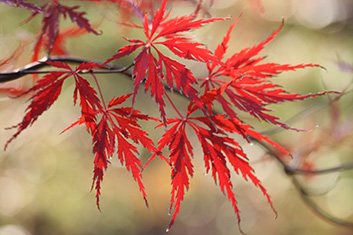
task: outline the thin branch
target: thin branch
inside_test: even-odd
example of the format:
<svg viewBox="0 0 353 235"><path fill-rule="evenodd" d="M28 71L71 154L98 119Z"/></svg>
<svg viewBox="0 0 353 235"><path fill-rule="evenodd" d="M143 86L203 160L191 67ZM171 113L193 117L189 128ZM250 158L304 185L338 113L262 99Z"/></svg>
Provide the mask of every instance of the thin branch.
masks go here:
<svg viewBox="0 0 353 235"><path fill-rule="evenodd" d="M353 222L343 220L332 215L327 212L320 207L309 195L313 195L305 189L296 178L295 175L314 175L325 174L343 171L345 170L349 170L353 169L353 160L336 167L314 170L303 169L299 168L294 168L287 165L281 157L276 150L269 146L256 139L249 137L250 140L260 145L268 151L270 155L277 159L279 163L283 166L285 172L290 176L295 187L296 188L305 204L316 214L320 217L328 221L337 225L341 225L346 227L353 228Z"/></svg>
<svg viewBox="0 0 353 235"><path fill-rule="evenodd" d="M322 169L312 170L314 169L308 169L298 168L292 167L286 164L284 160L279 156L275 149L264 143L260 141L249 136L248 137L250 141L251 139L251 142L256 142L257 144L261 146L282 165L285 171L288 175L293 175L297 174L304 175L312 175L327 174L336 172L341 171L349 170L353 169L353 161L349 161L341 165L334 167Z"/></svg>
<svg viewBox="0 0 353 235"><path fill-rule="evenodd" d="M100 96L104 107L104 110L107 110L107 108L104 98L101 88L98 82L97 78L93 72L94 71L90 71L90 72L92 76L93 77L98 89L99 93Z"/></svg>
<svg viewBox="0 0 353 235"><path fill-rule="evenodd" d="M52 72L57 72L57 70L53 71L54 70L38 70L46 67L50 67L50 65L46 63L47 61L56 62L62 62L66 63L79 64L93 62L100 65L104 62L99 62L87 60L79 58L70 57L62 56L52 57L48 59L46 57L39 61L34 62L25 66L17 71L4 73L0 73L0 83L3 83L18 79L24 76L31 74L46 74ZM134 77L132 73L129 69L135 65L133 63L125 67L119 67L106 64L101 68L106 70L101 70L81 71L80 74L86 74L92 72L96 74L110 74L117 73L124 74L130 78ZM169 84L164 84L165 89L171 91L176 90L180 90L175 87L169 87ZM181 92L174 93L175 94L179 95L187 99L189 99Z"/></svg>
<svg viewBox="0 0 353 235"><path fill-rule="evenodd" d="M17 71L4 73L0 73L0 83L2 83L18 79L29 74L43 74L52 72L56 71L39 71L39 69L51 66L45 62L47 61L58 62L63 62L68 63L79 64L86 63L94 61L85 60L80 58L66 57L61 56L59 57L45 58L39 61L34 62L25 66ZM101 74L108 73L121 73L130 76L133 74L128 70L133 64L126 67L119 67L108 65L104 65L106 66L101 68L107 70L95 70L92 72ZM89 71L85 72L84 71L80 73L89 73ZM98 64L104 64L99 62L94 62Z"/></svg>
<svg viewBox="0 0 353 235"><path fill-rule="evenodd" d="M309 194L301 185L297 180L295 177L292 177L293 184L300 193L300 195L302 199L313 212L322 218L337 225L337 224L340 225L348 227L353 228L353 222L346 221L336 217L328 213L324 210L318 205L308 196Z"/></svg>
<svg viewBox="0 0 353 235"><path fill-rule="evenodd" d="M286 168L286 172L289 174L297 174L308 175L312 175L327 174L342 171L349 170L353 169L353 161L348 161L350 162L345 162L345 163L336 167L329 168L323 169L313 170L309 170L297 168L292 168L292 169L289 167Z"/></svg>

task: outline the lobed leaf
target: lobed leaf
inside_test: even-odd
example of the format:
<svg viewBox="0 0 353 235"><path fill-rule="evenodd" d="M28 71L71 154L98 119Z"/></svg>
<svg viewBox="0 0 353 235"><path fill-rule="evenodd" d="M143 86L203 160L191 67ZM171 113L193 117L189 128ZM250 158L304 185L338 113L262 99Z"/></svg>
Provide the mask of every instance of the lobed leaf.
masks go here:
<svg viewBox="0 0 353 235"><path fill-rule="evenodd" d="M165 92L163 82L165 80L168 86L172 89L175 82L178 90L187 96L197 104L201 110L205 110L200 100L198 91L193 87L197 82L191 71L182 64L166 56L158 49L158 45L163 45L176 55L183 58L204 62L210 62L219 63L218 58L214 57L208 49L202 47L201 43L193 42L187 38L178 36L177 34L201 27L206 24L217 21L228 19L226 18L216 18L195 20L195 15L178 17L168 20L168 15L165 14L166 0L163 0L160 7L155 13L151 21L145 15L143 23L143 27L147 42L139 40L127 40L134 45L125 46L119 49L118 52L105 62L105 64L128 55L140 48L143 48L134 61L133 75L135 88L132 101L134 102L141 82L145 82L145 92L151 88L151 96L158 105L163 122L166 123L165 100L164 102ZM152 49L157 52L158 58L154 57ZM164 37L168 38L165 40L161 39Z"/></svg>
<svg viewBox="0 0 353 235"><path fill-rule="evenodd" d="M51 107L60 95L62 87L64 80L69 76L63 76L66 72L53 72L44 76L37 84L27 91L20 95L23 95L34 92L34 95L30 98L31 102L27 109L26 113L24 117L20 123L11 128L17 128L17 132L9 139L5 145L5 150L12 141L14 139L24 130L30 126L37 120L40 115Z"/></svg>
<svg viewBox="0 0 353 235"><path fill-rule="evenodd" d="M314 94L302 95L290 93L285 90L278 85L271 82L268 79L284 71L295 71L293 70L309 67L321 67L316 64L283 65L275 63L261 63L265 57L256 57L261 51L267 43L274 39L275 35L279 33L283 26L283 24L266 40L250 48L244 49L225 60L224 64L208 64L209 75L208 79L204 80L201 86L205 88L205 95L207 94L210 103L210 90L212 87L217 90L217 88L222 90L221 94L213 95L212 100L219 102L227 115L232 118L237 118L236 112L234 111L234 107L249 114L258 119L280 126L284 128L299 131L303 131L298 129L290 127L286 124L281 122L279 118L269 113L270 111L267 106L273 104L277 104L289 101L301 100L322 95L322 93ZM222 42L216 49L215 54L219 59L223 59L230 37L230 33L238 19L237 18L228 31ZM223 76L227 76L231 79L231 83L217 78ZM209 110L212 104L208 104Z"/></svg>
<svg viewBox="0 0 353 235"><path fill-rule="evenodd" d="M170 214L173 207L174 209L172 219L167 229L167 232L172 226L176 218L180 211L180 207L186 191L189 187L189 176L192 177L193 175L193 166L191 162L191 156L193 156L193 149L187 137L185 130L185 122L182 122L182 120L175 119L173 120L168 120L169 125L174 122L173 126L165 132L162 138L158 143L158 150L161 151L164 147L168 145L170 152L169 156L171 167L171 172L172 186L170 206Z"/></svg>

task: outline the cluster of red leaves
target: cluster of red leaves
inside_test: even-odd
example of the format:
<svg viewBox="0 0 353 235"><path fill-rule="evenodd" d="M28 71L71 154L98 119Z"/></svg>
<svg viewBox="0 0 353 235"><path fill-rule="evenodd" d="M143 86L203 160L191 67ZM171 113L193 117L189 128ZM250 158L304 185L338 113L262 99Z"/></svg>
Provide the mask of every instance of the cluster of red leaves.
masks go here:
<svg viewBox="0 0 353 235"><path fill-rule="evenodd" d="M248 179L261 190L273 207L269 196L250 165L246 154L230 134L238 134L248 141L252 138L266 142L287 154L285 149L256 131L239 119L234 108L247 112L254 117L287 129L292 129L269 112L268 105L304 99L324 94L305 95L291 94L268 79L282 72L319 65L312 64L286 65L271 63L263 63L264 57L257 56L266 44L281 30L282 26L267 39L254 47L245 49L224 60L231 32L237 20L233 24L214 53L182 34L210 23L227 20L226 18L196 19L196 14L169 19L166 9L167 1L163 0L159 9L153 14L143 14L142 25L146 40L125 38L129 44L122 47L102 65L94 63L83 63L73 70L68 64L57 62L46 62L51 66L62 70L47 74L25 94L32 94L26 114L21 123L16 126L17 131L7 143L5 147L24 130L34 123L41 114L50 108L60 95L63 83L68 77L73 77L75 82L74 103L80 98L81 117L65 130L84 123L93 140L94 166L93 187L95 187L98 207L104 171L107 167L109 160L115 152L137 182L145 200L146 194L141 179L142 164L137 156L136 144L140 144L153 153L145 167L157 156L167 161L171 168L172 185L170 210L175 209L168 229L172 226L180 210L181 203L190 184L189 179L193 174L193 149L186 128L193 130L199 141L203 152L206 171L212 171L213 178L231 202L240 223L240 217L231 180L231 169L227 166L228 162L235 172L242 175L244 179ZM1 1L11 5L15 5L33 11L32 17L40 13L44 14L42 30L34 52L38 53L41 43L46 42L52 51L59 34L59 15L68 16L82 29L98 34L90 25L83 12L76 12L77 7L66 7L54 0L41 7L29 6L23 1ZM129 55L136 51L140 51L133 61L133 67L131 75L134 80L134 93L111 99L106 106L94 70ZM155 147L152 141L138 124L138 120L153 121L157 120L141 113L133 108L140 83L144 83L145 91L150 90L151 96L159 107L161 119L158 127L162 126L166 127L166 131ZM160 48L164 46L178 57L203 63L209 70L208 78L195 78L191 70L182 63L163 54ZM190 100L185 117L181 114L165 91L166 87L178 90ZM167 101L173 106L179 117L169 119L165 109ZM87 72L91 74L98 88L99 94L81 74ZM216 114L212 107L217 101L223 109L223 114ZM126 101L132 95L132 107L115 107ZM169 157L162 156L165 147L169 147ZM195 85L199 85L205 89L198 91ZM199 109L203 115L197 115Z"/></svg>
<svg viewBox="0 0 353 235"><path fill-rule="evenodd" d="M171 209L174 204L174 211L169 229L180 210L180 204L184 197L185 191L189 186L189 179L193 174L193 167L191 160L193 153L192 148L185 131L186 126L190 126L198 137L204 152L205 165L208 172L211 164L213 176L217 182L217 175L222 192L226 192L240 220L230 177L230 172L225 162L229 161L236 172L241 172L245 179L250 178L254 185L259 186L272 205L269 197L259 180L255 177L244 153L238 143L227 135L231 133L236 133L248 140L248 136L267 142L286 153L287 151L239 120L231 104L241 110L249 113L255 117L291 130L286 124L279 122L279 118L268 113L267 105L289 101L300 100L310 97L314 97L320 94L302 96L297 94L291 94L267 80L282 71L293 70L310 66L318 66L313 64L303 64L294 66L271 63L261 63L265 57L256 57L265 45L274 38L281 28L274 32L267 40L252 48L243 50L222 62L232 30L236 22L231 27L213 55L209 50L201 48L199 43L192 42L188 38L179 36L178 33L201 27L203 24L225 19L213 18L209 20L194 20L194 15L174 18L168 21L165 16L165 0L161 7L154 15L150 25L146 15L144 22L144 31L148 41L126 39L133 44L122 47L108 62L114 59L119 59L142 47L142 51L136 58L134 62L135 94L141 81L145 80L145 91L151 86L151 94L159 105L163 121L169 128L158 143L159 152L168 145L170 151L169 160L172 167L172 188ZM204 95L200 98L191 85L195 84L195 80L191 73L182 65L178 62L162 55L154 44L162 44L172 51L177 56L202 62L206 62L209 72L209 77L200 80L205 88ZM178 89L191 99L186 117L165 120L165 115L163 107L165 103L163 98L165 94L162 80L166 80L167 85L173 89L173 79ZM213 115L214 110L212 108L214 101L219 102L227 115ZM205 116L196 118L190 116L198 109L203 110L206 105L208 108ZM151 46L156 50L159 58L155 58L150 51ZM162 36L167 37L166 41L154 43L154 41ZM232 79L228 82L216 78L225 76ZM178 84L184 84L188 82L187 86Z"/></svg>
<svg viewBox="0 0 353 235"><path fill-rule="evenodd" d="M286 129L298 130L279 121L279 118L268 113L272 111L265 107L272 104L277 104L289 101L302 100L311 97L316 97L325 93L302 95L289 93L279 86L267 80L283 71L289 71L307 67L321 67L316 64L301 64L292 66L287 64L267 63L261 63L266 57L256 57L266 44L273 40L275 36L283 28L283 22L281 27L272 34L268 39L253 47L244 49L239 52L234 54L225 60L224 64L207 63L209 75L206 79L200 79L202 88L203 86L206 92L223 85L227 84L227 88L222 95L218 95L217 100L222 106L225 113L232 118L236 118L237 114L234 110L233 106L240 110L248 113L256 118L282 127ZM238 20L238 18L231 26L222 42L216 49L214 54L219 60L223 60L227 47L231 32ZM232 79L230 84L223 77L228 77ZM212 107L208 108L212 111Z"/></svg>
<svg viewBox="0 0 353 235"><path fill-rule="evenodd" d="M189 187L189 177L193 177L193 166L191 160L193 156L193 148L187 136L186 130L187 126L191 128L199 139L204 155L205 168L207 173L212 169L212 175L216 183L218 182L220 188L223 193L227 194L228 199L231 201L238 218L238 223L240 223L240 215L236 203L235 195L232 190L231 171L227 166L228 161L236 173L241 173L245 180L249 178L255 186L258 186L267 198L273 209L272 203L269 196L257 177L253 174L253 170L249 164L248 160L239 143L229 136L229 134L239 134L249 141L248 136L267 142L287 153L287 151L266 137L251 129L251 126L244 124L238 118L227 118L226 115L214 115L207 117L203 116L199 117L192 117L192 114L199 109L192 101L188 107L188 111L186 117L168 119L167 123L170 128L166 132L158 143L158 147L160 152L165 146L169 146L169 159L172 169L171 174L172 182L172 186L170 210L172 210L173 204L175 210L172 216L172 220L168 227L168 230L172 226L180 209L181 202L184 198L184 194ZM202 101L205 101L205 106L211 100L208 93L202 97Z"/></svg>
<svg viewBox="0 0 353 235"><path fill-rule="evenodd" d="M26 115L20 123L12 128L19 129L6 144L5 150L10 142L20 134L24 130L33 124L42 113L50 108L59 97L64 81L73 76L75 82L74 99L73 101L75 105L79 96L80 101L81 113L81 118L63 131L65 131L77 125L85 124L87 130L92 137L93 147L93 153L95 154L94 167L94 173L92 189L95 183L97 202L98 209L99 207L100 185L103 179L104 170L106 170L108 165L108 160L114 153L115 146L117 146L117 152L120 162L125 165L127 170L131 172L133 177L138 183L144 198L146 198L146 194L141 179L141 171L142 165L140 161L136 156L137 150L135 144L140 143L147 149L155 152L152 140L147 137L147 133L140 128L137 120L150 120L151 118L144 114L140 114L138 110L134 110L130 107L115 107L126 101L131 95L131 94L116 98L112 98L106 107L102 96L98 97L96 91L85 78L80 75L83 71L90 71L101 66L94 63L83 63L74 70L66 63L46 61L50 65L64 70L57 72L52 72L46 75L34 86L21 95L24 95L29 93L33 94L30 99L32 103L28 106ZM97 81L95 75L92 73L93 78Z"/></svg>

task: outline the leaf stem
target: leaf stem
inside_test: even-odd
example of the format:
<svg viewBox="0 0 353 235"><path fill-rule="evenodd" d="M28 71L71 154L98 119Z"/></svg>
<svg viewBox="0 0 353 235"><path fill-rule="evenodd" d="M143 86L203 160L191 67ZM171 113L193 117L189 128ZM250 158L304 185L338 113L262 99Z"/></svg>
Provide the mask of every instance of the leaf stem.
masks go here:
<svg viewBox="0 0 353 235"><path fill-rule="evenodd" d="M107 109L107 108L103 95L102 91L98 82L98 80L95 75L93 71L90 71L90 72L94 79L98 89L103 105L104 109L105 112Z"/></svg>
<svg viewBox="0 0 353 235"><path fill-rule="evenodd" d="M167 93L165 93L166 96L174 109L183 121L184 119L185 121L185 119L178 110L173 102Z"/></svg>

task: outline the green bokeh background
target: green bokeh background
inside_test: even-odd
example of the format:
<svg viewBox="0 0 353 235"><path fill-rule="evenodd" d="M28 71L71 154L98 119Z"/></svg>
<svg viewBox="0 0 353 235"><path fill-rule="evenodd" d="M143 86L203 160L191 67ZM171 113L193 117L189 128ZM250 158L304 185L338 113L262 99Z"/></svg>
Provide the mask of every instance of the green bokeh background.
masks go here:
<svg viewBox="0 0 353 235"><path fill-rule="evenodd" d="M84 127L76 127L62 134L58 134L79 117L79 108L72 105L73 83L66 82L60 98L49 111L44 113L30 129L25 131L4 151L0 152L0 235L75 234L165 234L165 230L170 221L168 214L171 187L169 167L159 159L155 159L142 175L151 209L146 209L144 201L130 173L114 158L105 175L102 187L101 206L102 214L98 210L95 203L95 193L90 191L93 172L93 160L91 140ZM212 50L219 44L235 18L243 13L232 34L227 55L231 55L243 48L253 46L264 40L281 25L282 16L286 24L279 35L261 52L262 56L268 55L266 61L287 64L316 63L327 69L309 68L295 72L286 72L272 79L289 91L303 94L329 90L344 90L351 82L352 74L339 69L336 62L341 59L350 64L353 59L352 48L353 20L353 4L349 1L338 0L312 1L296 0L288 1L262 0L266 11L262 14L249 7L248 0L216 0L209 12L216 17L231 16L229 21L214 23L196 31L192 36ZM261 191L235 173L232 174L234 189L241 214L241 227L248 234L323 234L353 234L352 230L328 222L320 218L305 205L291 181L277 162L266 155L262 148L239 139L253 165L256 174L270 194L278 214L277 218ZM202 154L195 138L190 131L190 138L194 144L194 159L195 173L175 224L169 234L182 234L187 235L240 234L235 213L230 203L215 184L211 175L206 175L203 165ZM99 7L84 3L82 10L87 11L87 16L103 33L100 37L89 34L67 40L67 49L72 56L102 61L108 58L126 42L121 37L144 38L141 30L128 28L115 23L120 19L117 11L111 9L111 5L103 4ZM30 62L33 45L40 22L39 16L26 25L18 25L30 15L26 10L13 8L0 4L0 59L7 59L22 41L29 44L20 57L13 63L1 68L2 72L14 70ZM312 190L328 192L314 198L328 213L346 220L353 220L353 185L352 172L347 171L302 179ZM314 129L311 133L299 133L292 131L282 131L270 138L288 147L295 153L306 147L306 140L318 137L320 130L330 123L330 109L324 108L311 115L297 119L292 125L296 127ZM15 130L3 130L21 121L28 103L26 97L14 99L5 94L0 94L0 145L4 146ZM335 166L352 159L352 150L348 141L339 145L320 148L311 157L318 167ZM99 80L107 100L133 91L132 81L121 75L101 75ZM306 108L327 102L327 96L301 102L272 106L284 121ZM137 98L136 108L152 116L159 117L158 108L141 89ZM340 123L351 125L351 95L346 94L339 103ZM194 9L193 4L183 2L173 5L172 16L190 14ZM270 125L259 122L241 112L240 117L260 131L271 129ZM152 124L141 123L156 143L160 139L164 129L155 129ZM189 66L198 78L206 75L207 71L203 65L190 62ZM29 76L2 86L20 87L30 84L33 79ZM173 95L180 110L185 110L186 99ZM141 162L146 163L151 154L141 147ZM122 62L125 66L131 62L131 57ZM66 19L63 28L72 24ZM171 118L174 114L172 109L167 109Z"/></svg>

